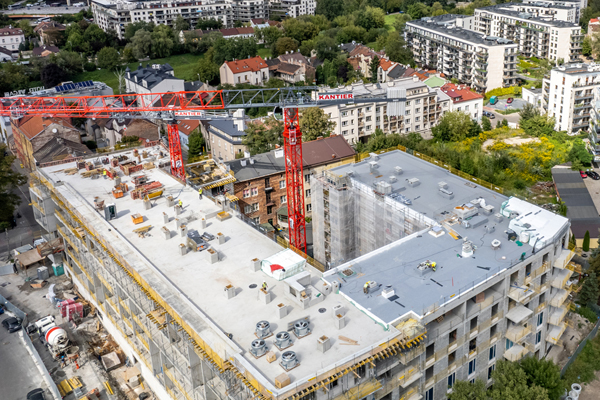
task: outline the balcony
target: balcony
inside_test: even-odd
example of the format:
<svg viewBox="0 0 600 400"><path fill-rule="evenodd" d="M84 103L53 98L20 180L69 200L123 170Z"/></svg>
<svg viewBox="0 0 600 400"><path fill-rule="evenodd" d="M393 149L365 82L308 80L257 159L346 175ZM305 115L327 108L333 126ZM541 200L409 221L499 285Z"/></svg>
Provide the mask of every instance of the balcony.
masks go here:
<svg viewBox="0 0 600 400"><path fill-rule="evenodd" d="M527 327L525 327L521 325L513 325L506 331L505 336L507 338L513 342L515 343L519 342L524 338L531 333L531 329Z"/></svg>
<svg viewBox="0 0 600 400"><path fill-rule="evenodd" d="M403 388L407 388L407 387L418 379L423 375L422 371L417 367L419 366L415 366L411 368L398 378L399 383Z"/></svg>
<svg viewBox="0 0 600 400"><path fill-rule="evenodd" d="M568 297L569 295L569 291L562 289L560 289L551 299L549 304L554 307L558 308L562 306Z"/></svg>
<svg viewBox="0 0 600 400"><path fill-rule="evenodd" d="M520 324L528 321L533 314L533 311L521 305L516 305L506 314L506 318L517 324Z"/></svg>
<svg viewBox="0 0 600 400"><path fill-rule="evenodd" d="M508 294L508 297L514 300L519 303L524 304L528 302L535 293L536 292L527 286L512 286L512 284Z"/></svg>
<svg viewBox="0 0 600 400"><path fill-rule="evenodd" d="M561 322L558 326L552 325L550 327L549 331L547 332L546 339L547 342L557 345L560 345L561 343L560 339L562 335L566 329L567 326L565 322Z"/></svg>
<svg viewBox="0 0 600 400"><path fill-rule="evenodd" d="M548 321L551 324L556 326L560 326L569 309L569 305L565 303L565 306L560 308L555 308L553 312L550 315Z"/></svg>
<svg viewBox="0 0 600 400"><path fill-rule="evenodd" d="M551 266L549 262L545 262L539 267L528 275L525 279L525 284L529 284L532 280L538 278L536 277L540 276L546 272L549 271Z"/></svg>
<svg viewBox="0 0 600 400"><path fill-rule="evenodd" d="M524 347L520 345L516 344L515 343L512 347L504 352L504 357L510 361L511 361L515 362L521 360L528 352L528 350Z"/></svg>
<svg viewBox="0 0 600 400"><path fill-rule="evenodd" d="M573 273L573 271L565 269L564 270L560 270L560 272L555 276L551 282L551 286L552 286L558 289L568 289L567 285L571 286L570 285L569 279Z"/></svg>

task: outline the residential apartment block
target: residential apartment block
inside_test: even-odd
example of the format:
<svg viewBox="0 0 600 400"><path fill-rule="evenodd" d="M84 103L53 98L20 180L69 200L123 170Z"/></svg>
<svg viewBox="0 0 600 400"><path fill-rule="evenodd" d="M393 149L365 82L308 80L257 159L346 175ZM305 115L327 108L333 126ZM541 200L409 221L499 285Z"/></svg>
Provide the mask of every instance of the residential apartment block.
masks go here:
<svg viewBox="0 0 600 400"><path fill-rule="evenodd" d="M327 89L322 91L335 93L344 92L351 92L355 98L368 97L374 98L373 103L323 104L318 106L336 123L333 133L344 137L350 144L367 141L377 128L381 129L385 134L417 132L427 136L445 112L450 111L450 97L439 90L430 88L416 77L400 79L382 84L368 84L358 83L348 86L335 89ZM405 92L404 117L388 116L387 91L392 89L399 90ZM382 101L376 101L379 97Z"/></svg>
<svg viewBox="0 0 600 400"><path fill-rule="evenodd" d="M565 62L577 61L581 53L583 35L580 26L575 23L552 18L562 18L564 14L554 14L550 16L546 16L541 13L544 9L540 7L534 8L530 5L515 5L511 3L507 6L503 4L475 9L475 30L489 36L499 37L513 41L518 45L519 54L526 57L546 58L553 61L563 60ZM564 18L574 21L574 16L570 15ZM527 8L532 12L521 12ZM570 7L567 11L574 12ZM535 13L536 8L539 12Z"/></svg>
<svg viewBox="0 0 600 400"><path fill-rule="evenodd" d="M575 22L578 23L581 16L581 11L588 6L588 0L525 0L521 3L526 4L534 4L537 6L541 5L565 7L569 7L574 8L576 13Z"/></svg>
<svg viewBox="0 0 600 400"><path fill-rule="evenodd" d="M473 87L481 93L495 88L513 86L516 82L516 67L518 51L518 45L512 41L502 38L485 35L463 27L472 25L472 17L447 14L441 16L410 21L406 23L405 34L408 47L412 50L416 62L421 66L434 69L444 74L447 79L454 78Z"/></svg>
<svg viewBox="0 0 600 400"><path fill-rule="evenodd" d="M274 17L276 16L282 18L288 17L295 18L302 15L314 15L316 7L316 0L271 0L269 3L269 16Z"/></svg>
<svg viewBox="0 0 600 400"><path fill-rule="evenodd" d="M12 53L18 53L20 44L25 41L25 38L23 32L20 28L5 27L0 29L0 47L1 47Z"/></svg>
<svg viewBox="0 0 600 400"><path fill-rule="evenodd" d="M160 93L177 92L184 91L184 80L174 76L173 68L168 64L155 64L144 67L140 64L137 69L130 70L128 66L125 71L125 79L126 89L128 93L145 94Z"/></svg>
<svg viewBox="0 0 600 400"><path fill-rule="evenodd" d="M234 160L245 152L247 148L243 141L246 127L245 116L243 110L237 110L234 114L234 119L216 119L201 121L200 129L210 149L212 157L223 162Z"/></svg>
<svg viewBox="0 0 600 400"><path fill-rule="evenodd" d="M451 98L451 111L456 111L463 112L469 115L472 120L479 121L481 120L483 109L483 95L475 92L465 85L458 85L451 83L447 83L440 87L440 90Z"/></svg>
<svg viewBox="0 0 600 400"><path fill-rule="evenodd" d="M595 89L600 87L600 64L568 64L553 68L550 73L550 77L543 80L542 91L542 111L555 119L555 130L560 131L566 131L570 134L574 134L582 130L589 130L591 119L591 113L594 106Z"/></svg>
<svg viewBox="0 0 600 400"><path fill-rule="evenodd" d="M344 283L340 289L343 297L355 303L380 323L407 312L414 313L427 332L424 352L408 379L418 382L421 395L430 400L445 399L457 380L467 381L478 379L490 386L492 373L498 360L518 361L527 354L542 359L551 346L561 345L560 339L570 321L564 321L569 309L570 278L577 267L568 264L574 252L568 250L569 220L514 197L508 198L496 192L474 185L442 168L400 151L393 151L329 170L313 183L313 230L315 255L331 268L322 277L331 283L343 275ZM487 267L480 269L482 259Z"/></svg>

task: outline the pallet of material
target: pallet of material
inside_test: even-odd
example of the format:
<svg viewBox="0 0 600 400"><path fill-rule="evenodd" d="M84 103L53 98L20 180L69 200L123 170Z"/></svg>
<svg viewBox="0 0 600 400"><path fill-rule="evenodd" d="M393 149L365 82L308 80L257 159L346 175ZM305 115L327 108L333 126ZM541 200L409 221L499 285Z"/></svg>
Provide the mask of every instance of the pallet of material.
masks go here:
<svg viewBox="0 0 600 400"><path fill-rule="evenodd" d="M148 163L142 163L143 167L145 170L154 169L155 167L154 163L150 162L146 162Z"/></svg>
<svg viewBox="0 0 600 400"><path fill-rule="evenodd" d="M80 175L84 178L88 178L94 175L98 175L100 172L100 170L94 169L90 170L87 170L80 173Z"/></svg>

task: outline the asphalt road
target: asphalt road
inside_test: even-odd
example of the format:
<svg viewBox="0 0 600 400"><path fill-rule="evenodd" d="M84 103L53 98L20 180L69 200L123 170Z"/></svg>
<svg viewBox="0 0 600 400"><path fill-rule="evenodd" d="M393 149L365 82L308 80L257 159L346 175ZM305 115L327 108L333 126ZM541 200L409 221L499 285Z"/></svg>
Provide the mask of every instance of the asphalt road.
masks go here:
<svg viewBox="0 0 600 400"><path fill-rule="evenodd" d="M499 121L501 121L506 118L509 123L519 123L520 119L520 117L519 113L514 113L506 115L501 114L497 112L498 111L490 107L484 107L484 110L487 111L494 113L494 114L496 118L491 120L492 126L495 127L498 122Z"/></svg>
<svg viewBox="0 0 600 400"><path fill-rule="evenodd" d="M0 261L4 261L8 259L8 252L12 249L27 244L33 245L34 236L39 237L39 234L42 229L40 225L35 221L32 206L29 205L30 201L29 194L28 185L27 183L16 189L15 193L19 195L21 202L17 209L22 218L17 218L17 227L0 233ZM20 168L20 163L16 160L13 164L13 169L18 171L28 177L28 172Z"/></svg>
<svg viewBox="0 0 600 400"><path fill-rule="evenodd" d="M34 363L32 358L26 349L22 337L22 331L9 334L7 330L0 326L0 384L1 392L0 397L3 400L25 400L28 392L37 388L41 388L46 389L46 385L38 369ZM2 314L0 319L8 318L8 314ZM47 398L50 398L46 392Z"/></svg>

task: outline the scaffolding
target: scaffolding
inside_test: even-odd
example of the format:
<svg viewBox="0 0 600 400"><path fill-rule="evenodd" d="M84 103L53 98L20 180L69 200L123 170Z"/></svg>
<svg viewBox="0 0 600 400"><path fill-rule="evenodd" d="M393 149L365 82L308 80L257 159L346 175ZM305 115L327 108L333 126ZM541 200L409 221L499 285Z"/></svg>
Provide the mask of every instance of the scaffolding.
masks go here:
<svg viewBox="0 0 600 400"><path fill-rule="evenodd" d="M387 245L430 226L429 222L423 214L416 212L389 195L379 192L377 187L371 187L360 182L347 174L338 175L331 171L326 171L319 177L312 178L312 200L314 251L316 259L331 268Z"/></svg>

